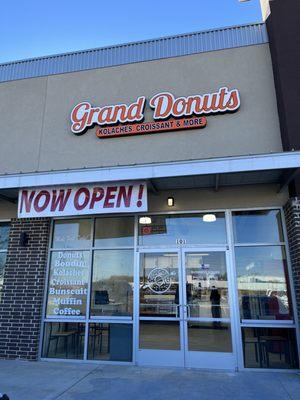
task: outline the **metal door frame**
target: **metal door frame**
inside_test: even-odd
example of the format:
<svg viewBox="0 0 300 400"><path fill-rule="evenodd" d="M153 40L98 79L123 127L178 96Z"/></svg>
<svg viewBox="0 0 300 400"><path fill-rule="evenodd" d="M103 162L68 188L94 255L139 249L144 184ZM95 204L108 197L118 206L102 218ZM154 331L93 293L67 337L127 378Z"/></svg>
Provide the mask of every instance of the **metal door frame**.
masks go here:
<svg viewBox="0 0 300 400"><path fill-rule="evenodd" d="M186 265L185 261L187 253L204 252L219 252L225 254L225 260L226 264L229 305L229 318L221 318L217 321L228 323L230 325L231 337L232 352L204 352L206 351L193 352L188 350L188 334L187 327L188 321L205 322L212 322L216 319L207 317L195 318L190 318L187 311L188 311L185 286L183 281L182 284L183 298L184 302L183 307L184 343L185 367L217 369L224 369L237 370L237 355L235 337L235 324L233 324L235 304L235 286L231 276L231 268L229 247L225 245L222 247L218 246L218 247L207 246L191 247L187 246L181 249L181 260L182 276L186 277Z"/></svg>
<svg viewBox="0 0 300 400"><path fill-rule="evenodd" d="M137 255L135 269L134 302L135 317L134 324L134 361L139 365L191 367L191 363L188 359L191 353L197 353L199 360L204 359L199 366L193 365L193 367L204 368L228 369L232 370L237 368L237 352L235 328L236 325L233 320L235 305L235 287L231 275L232 267L229 248L227 245L223 246L192 246L148 248L141 248L136 250ZM192 253L195 252L221 252L225 253L229 302L230 318L222 318L219 320L230 324L231 329L232 353L197 352L188 352L187 343L187 315L185 283L185 258L187 253ZM141 254L157 254L165 253L177 254L178 260L179 300L179 306L180 312L178 318L148 317L144 317L140 318L139 311L139 287ZM140 320L149 320L158 321L162 320L179 321L180 327L180 350L139 350L139 324ZM159 355L169 357L169 362L160 364ZM201 318L200 321L207 322L212 321L212 318ZM224 354L224 363L220 363ZM174 353L177 352L177 358ZM215 365L217 358L217 367ZM218 357L214 357L216 353ZM175 360L179 360L178 364ZM142 356L141 352L145 353ZM209 360L213 361L211 364Z"/></svg>
<svg viewBox="0 0 300 400"><path fill-rule="evenodd" d="M162 366L180 366L184 367L184 353L183 320L179 317L147 317L140 317L139 291L140 287L140 263L142 254L155 254L168 253L177 255L178 265L179 298L179 303L182 303L182 291L180 287L182 281L181 252L180 248L165 247L163 248L139 249L137 252L135 274L135 294L134 292L135 300L134 309L136 310L135 314L134 333L135 361L137 365ZM179 321L180 343L180 350L157 350L139 349L139 326L140 320L159 321ZM168 359L167 363L160 363L159 357L161 357L164 356Z"/></svg>

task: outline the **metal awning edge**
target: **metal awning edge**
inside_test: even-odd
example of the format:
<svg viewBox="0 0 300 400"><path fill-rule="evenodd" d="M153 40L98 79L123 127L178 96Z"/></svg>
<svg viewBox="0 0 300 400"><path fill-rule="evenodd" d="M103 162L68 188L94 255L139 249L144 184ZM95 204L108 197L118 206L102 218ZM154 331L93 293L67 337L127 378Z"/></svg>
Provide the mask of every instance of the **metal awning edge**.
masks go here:
<svg viewBox="0 0 300 400"><path fill-rule="evenodd" d="M59 185L66 185L99 182L129 181L138 180L145 180L158 178L179 177L200 175L221 174L240 172L245 172L269 170L294 169L300 168L300 151L288 152L244 156L228 157L196 160L178 161L122 166L91 168L57 171L24 173L0 175L0 189L4 189L28 187L35 187Z"/></svg>

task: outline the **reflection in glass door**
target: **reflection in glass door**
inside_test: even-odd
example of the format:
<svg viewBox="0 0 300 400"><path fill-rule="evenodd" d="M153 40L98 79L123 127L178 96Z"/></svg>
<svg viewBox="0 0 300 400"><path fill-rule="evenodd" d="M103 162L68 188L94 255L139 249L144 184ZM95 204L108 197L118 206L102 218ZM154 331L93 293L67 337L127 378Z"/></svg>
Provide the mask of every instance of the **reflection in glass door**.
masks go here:
<svg viewBox="0 0 300 400"><path fill-rule="evenodd" d="M182 266L184 279L183 298L184 304L182 305L183 313L185 356L185 366L190 367L202 368L235 369L236 363L233 354L230 313L229 290L228 284L226 251L221 249L209 250L198 250L182 250Z"/></svg>
<svg viewBox="0 0 300 400"><path fill-rule="evenodd" d="M219 368L234 369L236 365L232 347L228 281L227 276L227 262L225 249L207 250L189 249L173 251L149 251L140 253L139 278L139 339L137 359L138 363L146 365L183 366L202 368Z"/></svg>
<svg viewBox="0 0 300 400"><path fill-rule="evenodd" d="M169 252L149 252L140 254L139 283L139 339L138 362L142 364L151 365L175 366L184 364L183 343L183 327L180 318L182 300L181 281L181 276L179 252L173 250Z"/></svg>

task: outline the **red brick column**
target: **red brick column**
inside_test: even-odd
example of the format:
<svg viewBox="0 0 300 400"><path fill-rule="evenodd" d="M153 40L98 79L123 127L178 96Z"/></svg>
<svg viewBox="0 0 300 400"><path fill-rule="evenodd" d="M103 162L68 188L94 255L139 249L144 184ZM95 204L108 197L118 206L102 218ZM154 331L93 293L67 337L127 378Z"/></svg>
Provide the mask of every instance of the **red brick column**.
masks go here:
<svg viewBox="0 0 300 400"><path fill-rule="evenodd" d="M0 303L0 358L36 360L38 355L41 320L48 250L50 220L45 218L37 218L33 219L13 219L11 222L11 227L4 278L2 297ZM28 236L28 244L25 246L21 246L20 241L21 232L25 232Z"/></svg>
<svg viewBox="0 0 300 400"><path fill-rule="evenodd" d="M294 312L298 311L299 321L300 319L300 198L291 198L287 203L284 208L285 217L288 237L289 247L291 259L293 278L294 285L296 296L297 308Z"/></svg>

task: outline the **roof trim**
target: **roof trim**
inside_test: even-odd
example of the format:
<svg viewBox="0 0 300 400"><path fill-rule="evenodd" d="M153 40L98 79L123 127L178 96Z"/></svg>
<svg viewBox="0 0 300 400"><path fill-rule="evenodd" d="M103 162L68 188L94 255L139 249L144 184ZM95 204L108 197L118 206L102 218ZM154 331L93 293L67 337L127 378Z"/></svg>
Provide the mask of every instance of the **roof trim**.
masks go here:
<svg viewBox="0 0 300 400"><path fill-rule="evenodd" d="M182 161L124 166L108 167L58 171L29 173L10 175L4 175L0 176L0 189L4 189L58 185L70 185L84 183L124 181L143 180L159 178L178 177L201 175L219 174L239 172L291 169L300 167L300 151L264 154L257 155L228 157L198 160Z"/></svg>
<svg viewBox="0 0 300 400"><path fill-rule="evenodd" d="M148 61L226 49L244 46L261 44L269 42L266 27L264 23L254 23L245 25L220 28L165 37L104 47L53 55L10 62L0 64L0 82L59 74L64 73L121 65L138 62Z"/></svg>
<svg viewBox="0 0 300 400"><path fill-rule="evenodd" d="M254 23L252 24L246 24L235 26L229 26L218 28L211 29L178 34L175 35L163 36L151 39L140 40L138 41L126 42L118 44L99 47L72 51L61 53L56 53L43 56L22 59L0 63L0 67L6 65L10 65L19 63L36 61L44 59L54 58L63 56L68 55L73 55L96 51L101 50L107 50L134 45L139 45L146 44L152 42L188 37L194 35L209 33L214 33L227 30L231 30L235 28L242 28L260 25L264 25L264 23Z"/></svg>

